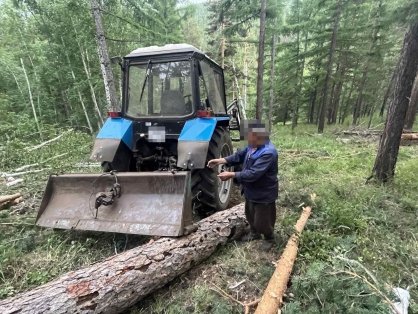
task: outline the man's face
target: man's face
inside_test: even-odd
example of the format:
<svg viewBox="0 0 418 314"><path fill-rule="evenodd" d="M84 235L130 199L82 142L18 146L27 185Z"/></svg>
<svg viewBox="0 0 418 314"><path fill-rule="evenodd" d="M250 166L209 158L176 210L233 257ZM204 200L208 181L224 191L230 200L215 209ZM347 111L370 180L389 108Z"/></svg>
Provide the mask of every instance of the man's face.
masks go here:
<svg viewBox="0 0 418 314"><path fill-rule="evenodd" d="M266 137L264 133L260 133L251 131L249 131L247 135L248 145L254 148L264 144L265 143L265 139Z"/></svg>

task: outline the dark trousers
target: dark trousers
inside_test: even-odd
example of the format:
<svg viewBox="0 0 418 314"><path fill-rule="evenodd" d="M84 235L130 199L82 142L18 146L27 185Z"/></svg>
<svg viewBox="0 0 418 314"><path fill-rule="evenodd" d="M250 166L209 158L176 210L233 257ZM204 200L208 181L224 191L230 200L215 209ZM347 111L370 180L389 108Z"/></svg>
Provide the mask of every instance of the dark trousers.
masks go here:
<svg viewBox="0 0 418 314"><path fill-rule="evenodd" d="M273 239L274 235L274 226L276 218L276 207L275 202L269 203L257 203L247 200L246 199L245 206L245 214L250 227L251 232L257 234L263 234L266 239Z"/></svg>

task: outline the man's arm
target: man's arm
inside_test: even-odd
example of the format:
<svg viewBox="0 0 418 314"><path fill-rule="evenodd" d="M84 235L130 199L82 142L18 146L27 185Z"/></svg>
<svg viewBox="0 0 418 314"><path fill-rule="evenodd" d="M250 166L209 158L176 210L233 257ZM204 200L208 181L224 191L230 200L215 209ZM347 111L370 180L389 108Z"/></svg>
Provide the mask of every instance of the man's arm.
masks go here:
<svg viewBox="0 0 418 314"><path fill-rule="evenodd" d="M239 150L235 153L234 154L224 158L226 160L226 164L231 165L231 166L240 164L244 162L245 157L247 153L248 147L244 148L246 149L240 150Z"/></svg>
<svg viewBox="0 0 418 314"><path fill-rule="evenodd" d="M267 171L270 166L274 160L274 154L263 154L265 155L260 156L250 168L239 172L235 172L234 178L235 177L236 178L238 182L253 182L257 180L263 176Z"/></svg>
<svg viewBox="0 0 418 314"><path fill-rule="evenodd" d="M224 158L214 159L210 160L207 165L210 169L218 165L223 164L234 165L242 163L243 163L244 160L247 152L248 147L243 150L239 150L235 153L232 155L228 156Z"/></svg>

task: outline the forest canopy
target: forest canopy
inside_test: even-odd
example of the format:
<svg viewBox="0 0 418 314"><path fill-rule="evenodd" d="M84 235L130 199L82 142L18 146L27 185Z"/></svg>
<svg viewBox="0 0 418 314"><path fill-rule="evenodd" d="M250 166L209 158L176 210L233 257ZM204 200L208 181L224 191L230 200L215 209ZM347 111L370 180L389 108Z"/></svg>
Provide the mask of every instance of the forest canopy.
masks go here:
<svg viewBox="0 0 418 314"><path fill-rule="evenodd" d="M276 123L291 122L294 128L299 122L323 124L369 125L383 115L391 95L392 75L396 67L403 35L417 5L414 1L363 0L359 1L333 0L268 0L267 5L264 67L265 79L263 92L264 114L272 101L272 120ZM1 138L26 134L38 139L52 127L72 127L92 133L96 132L106 116L106 100L100 70L90 1L6 0L0 3L0 109L2 113ZM249 0L245 1L222 0L214 1L125 1L102 1L100 7L105 35L110 57L123 56L138 47L187 42L206 52L225 68L228 103L235 98L242 98L250 115L255 113L258 30L260 10L258 1ZM120 69L116 62L112 66L120 102ZM17 119L22 127L11 128ZM273 65L275 74L272 80L269 75ZM275 61L271 62L273 42Z"/></svg>

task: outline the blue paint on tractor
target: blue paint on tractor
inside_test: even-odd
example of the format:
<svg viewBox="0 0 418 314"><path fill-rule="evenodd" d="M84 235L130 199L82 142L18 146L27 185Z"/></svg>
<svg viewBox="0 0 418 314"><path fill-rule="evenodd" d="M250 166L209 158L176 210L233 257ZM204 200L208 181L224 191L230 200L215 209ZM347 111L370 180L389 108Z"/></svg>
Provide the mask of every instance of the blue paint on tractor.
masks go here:
<svg viewBox="0 0 418 314"><path fill-rule="evenodd" d="M102 127L97 136L98 139L115 139L122 140L131 150L133 147L133 132L132 121L127 120L123 118L108 118L105 123Z"/></svg>
<svg viewBox="0 0 418 314"><path fill-rule="evenodd" d="M228 117L216 117L212 118L197 118L186 121L184 126L179 137L179 141L189 141L208 142L210 141L218 120L228 120Z"/></svg>

